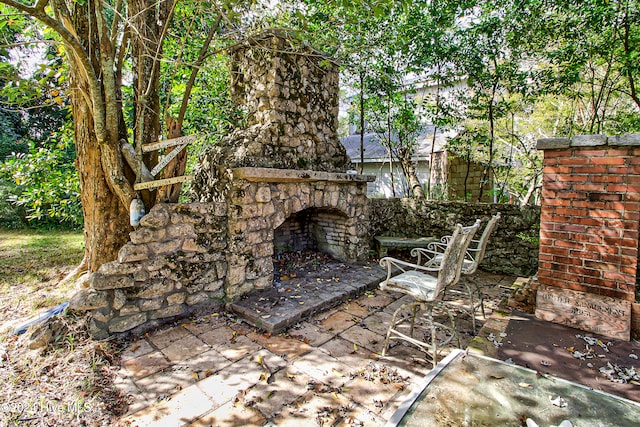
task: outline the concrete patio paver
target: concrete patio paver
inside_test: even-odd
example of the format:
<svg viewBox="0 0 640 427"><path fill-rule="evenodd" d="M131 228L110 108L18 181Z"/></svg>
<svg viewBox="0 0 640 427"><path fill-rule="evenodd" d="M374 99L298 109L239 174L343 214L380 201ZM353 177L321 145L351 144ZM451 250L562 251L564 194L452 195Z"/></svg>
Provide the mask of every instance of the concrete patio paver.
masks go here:
<svg viewBox="0 0 640 427"><path fill-rule="evenodd" d="M370 351L376 353L381 353L384 341L384 335L368 329L359 325L355 325L341 333L339 336L352 342L361 348L365 348Z"/></svg>
<svg viewBox="0 0 640 427"><path fill-rule="evenodd" d="M131 396L130 411L120 422L127 426L266 426L342 425L383 426L402 402L432 368L431 363L419 349L404 342L395 342L385 359L380 356L388 322L394 309L411 299L405 295L373 290L329 310L299 322L283 333L269 334L242 323L227 315L206 315L148 335L133 343L122 354L122 367L115 387ZM486 336L491 333L498 337L509 321L506 314L495 313L487 320L478 315L483 328L475 340L467 329L462 332L463 340L489 356L496 356L496 348ZM498 284L506 286L516 278L480 273L480 279L490 292L499 293ZM470 329L469 319L461 314L459 321L463 328ZM492 303L487 306L488 314L496 306Z"/></svg>
<svg viewBox="0 0 640 427"><path fill-rule="evenodd" d="M179 366L172 366L171 369L156 373L147 377L136 380L136 385L150 396L157 399L163 399L178 391L185 389L196 381L191 371L186 369L183 369Z"/></svg>
<svg viewBox="0 0 640 427"><path fill-rule="evenodd" d="M335 310L322 318L318 324L320 328L327 332L335 333L339 333L356 324L360 322L362 318L341 310Z"/></svg>
<svg viewBox="0 0 640 427"><path fill-rule="evenodd" d="M232 361L237 361L259 350L261 346L244 335L237 335L237 333L231 329L226 327L218 328L210 333L200 336L203 340L211 345L211 347L220 353L226 358Z"/></svg>
<svg viewBox="0 0 640 427"><path fill-rule="evenodd" d="M161 351L172 363L177 363L189 359L194 356L196 356L209 349L209 346L204 342L193 335L189 334L163 348Z"/></svg>
<svg viewBox="0 0 640 427"><path fill-rule="evenodd" d="M124 369L128 371L128 374L135 378L143 378L170 367L172 365L160 351L153 351L153 352L145 354L141 356L124 361L123 365Z"/></svg>
<svg viewBox="0 0 640 427"><path fill-rule="evenodd" d="M149 339L152 344L158 349L162 349L191 334L190 332L180 325L177 326L169 329L163 330L153 334L150 334Z"/></svg>
<svg viewBox="0 0 640 427"><path fill-rule="evenodd" d="M403 295L368 288L361 296L344 301L341 305L299 321L283 333L270 334L246 324L225 313L206 315L151 333L132 344L123 352L120 388L131 395L130 413L121 420L129 426L176 425L279 425L337 422L344 424L356 420L364 425L382 426L412 388L432 367L423 353L411 346L397 344L387 358L381 359L380 355L388 323L394 308L411 299ZM392 381L362 374L367 370L393 372L395 376Z"/></svg>
<svg viewBox="0 0 640 427"><path fill-rule="evenodd" d="M203 427L207 426L228 427L242 426L245 427L256 427L265 425L266 421L264 417L260 412L253 408L248 408L241 405L237 405L230 402L211 411L192 423L188 424L191 427Z"/></svg>
<svg viewBox="0 0 640 427"><path fill-rule="evenodd" d="M138 426L190 425L301 425L335 422L347 425L351 421L367 426L382 426L386 420L381 414L392 413L408 392L409 385L428 371L426 358L421 365L398 359L398 365L413 364L419 369L397 369L398 375L404 378L403 384L391 382L387 384L360 377L358 373L370 366L383 366L387 369L393 369L394 357L381 364L379 354L386 331L385 320L391 318L386 310L402 296L371 289L357 298L349 300L339 306L300 322L284 333L272 335L246 325L230 322L223 316L204 316L152 334L138 341L124 352L121 387L132 395L131 413L122 419L123 425ZM424 354L413 348L401 357L424 358Z"/></svg>
<svg viewBox="0 0 640 427"><path fill-rule="evenodd" d="M317 325L312 324L308 322L302 322L289 330L288 334L294 338L299 340L313 347L321 346L333 338L334 335L325 331Z"/></svg>
<svg viewBox="0 0 640 427"><path fill-rule="evenodd" d="M283 369L274 374L272 383L261 382L251 389L244 397L244 402L245 406L251 406L257 408L267 419L271 419L280 414L285 406L290 404L306 393L309 382L312 378L298 370L288 369Z"/></svg>
<svg viewBox="0 0 640 427"><path fill-rule="evenodd" d="M198 375L198 379L202 379L208 376L227 367L233 363L232 361L226 358L216 350L211 349L186 360L182 364L190 369L192 373Z"/></svg>
<svg viewBox="0 0 640 427"><path fill-rule="evenodd" d="M286 337L281 335L274 335L252 332L247 336L257 343L268 349L274 353L280 355L288 360L292 360L308 352L313 348L310 345L299 339Z"/></svg>

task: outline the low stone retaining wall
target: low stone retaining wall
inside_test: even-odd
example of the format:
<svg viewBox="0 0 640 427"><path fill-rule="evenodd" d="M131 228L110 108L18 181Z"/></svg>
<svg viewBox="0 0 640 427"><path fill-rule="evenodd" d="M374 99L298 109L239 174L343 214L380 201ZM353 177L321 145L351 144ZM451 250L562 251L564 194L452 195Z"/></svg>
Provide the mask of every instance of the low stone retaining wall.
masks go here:
<svg viewBox="0 0 640 427"><path fill-rule="evenodd" d="M540 207L521 207L513 205L476 203L428 201L406 198L404 199L370 199L370 220L372 236L439 237L449 234L456 223L470 226L478 217L483 220L482 228L491 216L499 211L502 216L489 240L484 260L480 266L483 270L503 274L522 276L535 275L538 267L538 245L540 213ZM371 247L375 247L372 240Z"/></svg>
<svg viewBox="0 0 640 427"><path fill-rule="evenodd" d="M221 305L224 298L224 282L228 268L224 253L228 245L226 203L194 203L190 204L158 204L142 218L139 229L130 233L130 242L120 249L117 261L104 264L88 281L88 287L81 290L73 296L70 308L77 311L91 311L90 333L97 338L133 330L145 330L161 323L162 319L187 316L201 306Z"/></svg>

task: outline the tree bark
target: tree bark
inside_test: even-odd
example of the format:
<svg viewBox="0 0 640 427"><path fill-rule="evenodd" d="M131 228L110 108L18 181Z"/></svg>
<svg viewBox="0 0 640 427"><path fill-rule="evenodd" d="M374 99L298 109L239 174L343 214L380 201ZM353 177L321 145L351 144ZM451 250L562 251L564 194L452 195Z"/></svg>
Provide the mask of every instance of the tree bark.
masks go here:
<svg viewBox="0 0 640 427"><path fill-rule="evenodd" d="M72 87L78 88L70 93L73 111L77 157L76 164L80 179L80 194L84 217L85 260L88 271L94 272L104 263L116 259L118 251L128 240L128 234L130 230L128 208L123 205L109 187L103 169L101 151L96 141L90 107L86 103L82 88L83 84L77 77L73 65L70 69Z"/></svg>
<svg viewBox="0 0 640 427"><path fill-rule="evenodd" d="M80 194L84 217L85 257L84 262L89 272L94 272L104 263L116 259L118 251L128 240L128 234L131 230L129 223L128 206L123 203L122 197L130 200L128 194L118 194L109 183L109 179L124 180L119 163L115 166L110 165L114 162L119 162L117 145L118 125L117 109L112 105L109 109L92 95L92 85L99 84L102 94L109 90L99 81L89 81L89 75L77 60L77 55L70 55L70 93L73 115L75 140L77 156L76 165L80 180ZM71 17L76 36L84 47L93 69L101 70L101 50L91 43L98 37L93 1L85 5L76 4ZM95 128L96 112L115 128L111 128L107 138L99 138ZM115 104L116 94L111 93L105 97ZM131 188L127 181L121 183L123 188Z"/></svg>
<svg viewBox="0 0 640 427"><path fill-rule="evenodd" d="M364 89L365 82L364 78L365 76L364 71L361 70L359 75L360 79L360 96L359 103L360 101L359 115L360 137L360 156L359 173L362 174L364 173L364 149L365 119L364 105L365 87Z"/></svg>
<svg viewBox="0 0 640 427"><path fill-rule="evenodd" d="M214 24L211 28L199 52L198 57L193 67L188 81L186 85L177 120L174 120L171 116L167 116L166 120L167 138L171 139L183 136L182 126L187 109L190 95L196 80L197 75L201 66L206 58L213 36L217 33L222 17L220 13ZM173 159L166 165L163 171L163 178L169 178L183 175L185 173L187 161L187 149L185 148ZM182 183L177 183L159 188L156 197L156 203L163 202L168 202L173 203L178 202L181 189L182 189ZM173 147L174 151L180 147Z"/></svg>
<svg viewBox="0 0 640 427"><path fill-rule="evenodd" d="M424 190L417 176L415 166L410 157L400 152L398 156L401 163L403 172L408 184L410 191L410 195L415 198L422 199L426 198Z"/></svg>
<svg viewBox="0 0 640 427"><path fill-rule="evenodd" d="M167 25L173 6L173 1L161 1L157 5L151 4L146 0L132 0L128 2L130 19L136 30L131 33L134 85L135 89L134 94L135 107L134 116L134 135L135 145L139 153L141 145L158 142L160 134L160 122L159 118L160 104L158 92L159 84L159 70L162 47L163 30ZM152 192L145 190L140 193L147 211L156 203L156 195ZM143 162L150 167L158 162L158 153L155 151L142 155Z"/></svg>

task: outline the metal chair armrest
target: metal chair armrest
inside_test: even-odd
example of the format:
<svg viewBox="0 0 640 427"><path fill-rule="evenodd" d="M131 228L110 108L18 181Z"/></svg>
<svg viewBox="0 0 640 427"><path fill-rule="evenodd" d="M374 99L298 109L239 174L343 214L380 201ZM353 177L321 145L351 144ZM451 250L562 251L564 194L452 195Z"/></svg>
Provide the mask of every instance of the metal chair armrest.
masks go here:
<svg viewBox="0 0 640 427"><path fill-rule="evenodd" d="M414 248L410 253L412 257L417 257L416 264L420 265L433 271L437 271L441 262L443 254L446 249L446 245L438 242L434 242L428 244L427 248Z"/></svg>

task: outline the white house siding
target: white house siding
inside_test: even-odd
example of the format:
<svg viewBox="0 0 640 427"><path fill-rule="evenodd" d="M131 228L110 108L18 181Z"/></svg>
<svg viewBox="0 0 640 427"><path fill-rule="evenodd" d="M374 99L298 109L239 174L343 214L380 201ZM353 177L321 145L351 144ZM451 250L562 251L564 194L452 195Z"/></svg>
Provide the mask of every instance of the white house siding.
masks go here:
<svg viewBox="0 0 640 427"><path fill-rule="evenodd" d="M376 177L376 181L368 183L367 190L368 197L382 197L387 198L394 197L392 186L391 174L388 160L384 161L370 161L365 161L363 172L366 175L372 175ZM396 197L402 197L408 195L408 187L400 166L399 162L394 162L393 177ZM438 167L441 163L442 153L434 153L436 165L431 183L432 188L439 186L445 181L445 172L442 167ZM416 174L424 189L428 181L429 171L429 164L428 160L419 160L415 162L416 168ZM358 163L354 162L357 170L358 168Z"/></svg>

